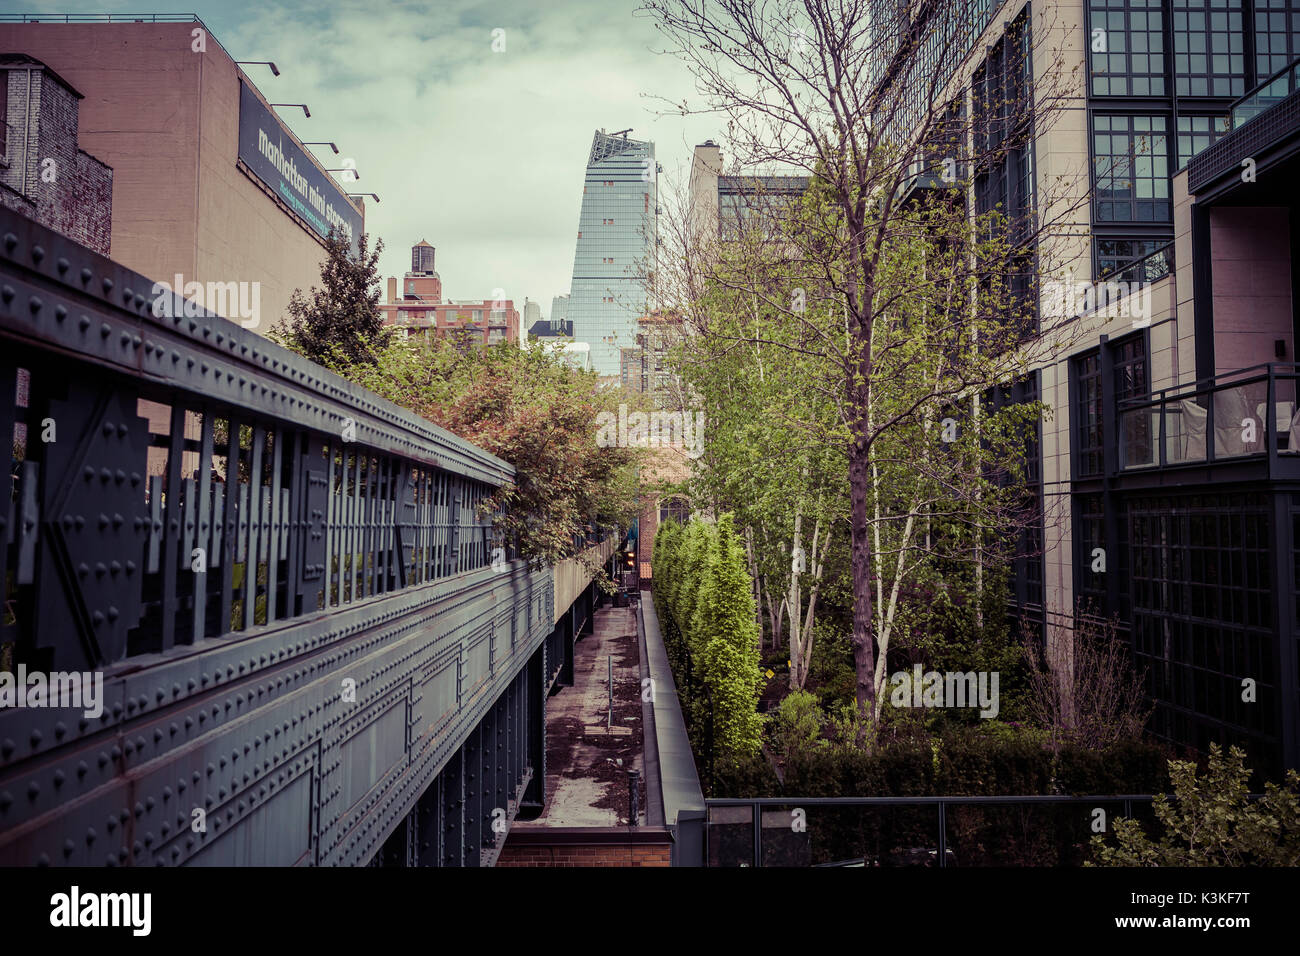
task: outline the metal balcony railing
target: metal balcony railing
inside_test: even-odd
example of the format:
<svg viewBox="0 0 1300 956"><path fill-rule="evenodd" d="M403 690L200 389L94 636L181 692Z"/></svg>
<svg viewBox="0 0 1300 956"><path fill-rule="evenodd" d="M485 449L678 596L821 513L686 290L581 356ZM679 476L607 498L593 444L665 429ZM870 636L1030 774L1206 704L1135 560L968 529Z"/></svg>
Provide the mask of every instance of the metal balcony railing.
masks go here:
<svg viewBox="0 0 1300 956"><path fill-rule="evenodd" d="M1098 277L1098 282L1136 283L1142 285L1154 282L1171 274L1175 270L1174 243L1170 242L1145 256L1104 273Z"/></svg>
<svg viewBox="0 0 1300 956"><path fill-rule="evenodd" d="M1121 472L1252 459L1267 460L1269 476L1300 476L1300 415L1297 408L1297 382L1300 378L1300 364L1270 362L1178 387L1158 390L1148 397L1118 402L1116 418L1117 461Z"/></svg>

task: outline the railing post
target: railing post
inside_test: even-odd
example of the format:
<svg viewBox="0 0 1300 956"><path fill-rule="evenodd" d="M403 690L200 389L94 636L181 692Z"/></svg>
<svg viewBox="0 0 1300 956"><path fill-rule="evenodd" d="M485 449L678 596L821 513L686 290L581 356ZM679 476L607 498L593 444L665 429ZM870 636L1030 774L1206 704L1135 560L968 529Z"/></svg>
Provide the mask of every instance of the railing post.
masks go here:
<svg viewBox="0 0 1300 956"><path fill-rule="evenodd" d="M1266 451L1269 477L1276 471L1277 458L1276 383L1274 372L1274 366L1270 363L1267 368L1266 403L1265 407L1264 424L1266 431Z"/></svg>
<svg viewBox="0 0 1300 956"><path fill-rule="evenodd" d="M938 804L938 839L939 867L946 867L946 803L941 799Z"/></svg>
<svg viewBox="0 0 1300 956"><path fill-rule="evenodd" d="M753 866L757 868L762 866L762 830L761 805L755 801L751 806L751 821L753 829Z"/></svg>

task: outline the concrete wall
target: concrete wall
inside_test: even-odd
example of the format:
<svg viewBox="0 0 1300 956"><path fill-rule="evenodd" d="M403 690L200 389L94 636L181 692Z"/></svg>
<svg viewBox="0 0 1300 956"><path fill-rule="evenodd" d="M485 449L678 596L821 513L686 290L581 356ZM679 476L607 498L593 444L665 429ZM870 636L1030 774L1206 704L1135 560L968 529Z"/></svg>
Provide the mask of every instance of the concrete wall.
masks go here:
<svg viewBox="0 0 1300 956"><path fill-rule="evenodd" d="M318 284L323 245L315 233L272 197L267 188L237 165L240 69L210 33L205 36L205 51L195 52L193 31L205 29L199 22L173 23L0 24L0 49L29 54L47 63L85 96L81 104L81 146L114 169L111 254L128 268L170 283L176 273L200 282L260 282L260 331L264 332L283 315L293 290Z"/></svg>
<svg viewBox="0 0 1300 956"><path fill-rule="evenodd" d="M579 558L570 558L554 567L552 572L554 579L554 603L555 615L553 623L558 621L591 582L592 576ZM583 556L588 563L605 564L614 552L617 543L612 537L600 544L588 549Z"/></svg>
<svg viewBox="0 0 1300 956"><path fill-rule="evenodd" d="M1229 207L1210 210L1210 229L1215 363L1217 375L1265 362L1280 361L1275 355L1274 341L1280 339L1286 342L1286 361L1294 361L1293 321L1291 297L1290 228L1287 208L1272 207Z"/></svg>

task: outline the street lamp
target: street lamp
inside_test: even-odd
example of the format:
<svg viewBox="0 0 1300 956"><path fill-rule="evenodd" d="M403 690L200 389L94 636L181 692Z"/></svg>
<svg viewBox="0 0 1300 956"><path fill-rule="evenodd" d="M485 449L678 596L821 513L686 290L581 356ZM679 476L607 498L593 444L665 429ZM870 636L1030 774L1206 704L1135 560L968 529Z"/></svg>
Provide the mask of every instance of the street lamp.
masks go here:
<svg viewBox="0 0 1300 956"><path fill-rule="evenodd" d="M234 61L238 64L243 65L267 65L270 69L273 76L277 77L281 74L275 63L271 61Z"/></svg>
<svg viewBox="0 0 1300 956"><path fill-rule="evenodd" d="M306 142L302 145L309 146L319 146L317 145L329 146L332 150L334 154L338 154L339 150L336 144L330 141L323 141L321 142Z"/></svg>
<svg viewBox="0 0 1300 956"><path fill-rule="evenodd" d="M307 118L311 116L309 109L305 103L273 103L269 106L276 107L298 107L302 108Z"/></svg>

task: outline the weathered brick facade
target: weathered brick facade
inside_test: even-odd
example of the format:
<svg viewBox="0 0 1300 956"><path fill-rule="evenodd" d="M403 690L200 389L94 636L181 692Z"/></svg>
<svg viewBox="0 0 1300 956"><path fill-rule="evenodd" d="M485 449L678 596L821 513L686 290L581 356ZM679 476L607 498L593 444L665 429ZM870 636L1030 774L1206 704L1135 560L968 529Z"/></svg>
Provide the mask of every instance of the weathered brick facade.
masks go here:
<svg viewBox="0 0 1300 956"><path fill-rule="evenodd" d="M3 151L4 163L0 163L0 203L56 230L102 254L110 254L111 215L113 170L78 147L80 93L39 60L20 54L0 54L0 104L6 125Z"/></svg>

